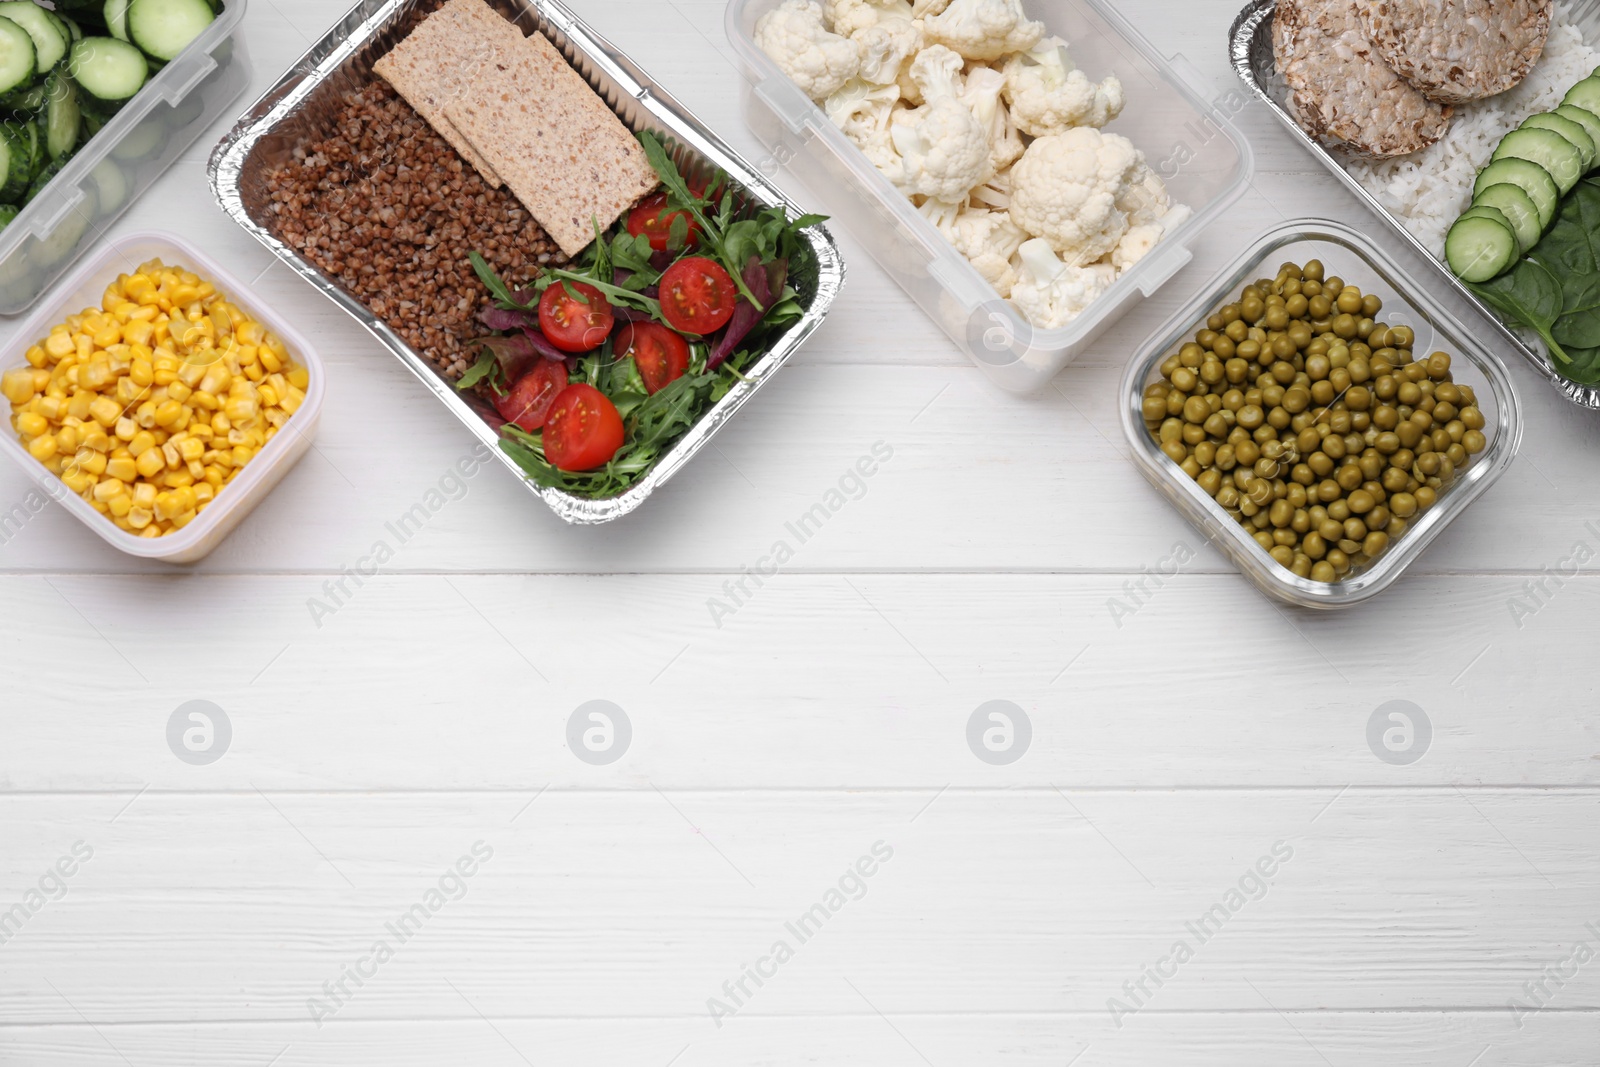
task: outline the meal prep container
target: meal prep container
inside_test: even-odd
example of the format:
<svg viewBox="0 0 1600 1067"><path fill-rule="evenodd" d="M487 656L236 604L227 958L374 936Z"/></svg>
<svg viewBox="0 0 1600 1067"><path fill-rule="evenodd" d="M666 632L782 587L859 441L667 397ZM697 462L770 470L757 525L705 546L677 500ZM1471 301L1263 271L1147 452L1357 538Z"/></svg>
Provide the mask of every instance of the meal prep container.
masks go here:
<svg viewBox="0 0 1600 1067"><path fill-rule="evenodd" d="M291 154L296 145L325 130L325 118L343 93L364 84L374 62L399 42L397 28L418 0L362 0L248 110L211 156L210 175L215 195L235 221L352 316L405 365L536 495L564 520L576 524L601 524L633 511L689 461L773 375L823 320L843 283L844 266L833 237L821 225L801 232L810 251L791 265L790 280L806 312L779 337L771 350L747 370L743 379L662 456L646 476L621 495L595 501L534 484L499 446L499 437L465 396L337 281L272 234L265 171ZM681 171L707 173L712 166L725 170L747 195L746 210L782 204L794 218L803 212L624 55L554 0L490 0L490 4L525 30L544 34L632 130L652 130L668 144Z"/></svg>
<svg viewBox="0 0 1600 1067"><path fill-rule="evenodd" d="M29 454L6 419L0 437L0 451L12 458L44 493L55 500L109 544L129 555L175 564L193 563L208 555L262 501L311 446L319 424L325 389L325 372L320 358L304 337L222 266L176 234L157 232L133 233L101 247L18 328L10 345L0 355L0 373L27 364L24 353L66 318L89 307L100 308L105 289L121 274L134 272L140 264L157 257L168 265L182 265L210 283L284 341L295 361L309 371L305 401L287 423L188 526L160 538L143 538L122 530L64 485L60 478Z"/></svg>
<svg viewBox="0 0 1600 1067"><path fill-rule="evenodd" d="M0 235L0 314L13 315L26 311L71 265L79 249L102 235L159 175L167 171L205 128L236 100L250 81L252 71L242 35L236 33L246 10L246 0L227 0L214 22L176 59L165 66L103 127Z"/></svg>
<svg viewBox="0 0 1600 1067"><path fill-rule="evenodd" d="M1121 383L1121 420L1135 462L1141 472L1201 532L1238 566L1243 575L1271 597L1297 606L1322 609L1350 608L1389 587L1451 522L1504 473L1518 450L1522 429L1520 409L1503 365L1414 280L1359 232L1329 220L1303 219L1287 222L1267 232L1168 321L1136 354ZM1145 426L1141 405L1143 388L1160 377L1159 365L1204 325L1206 319L1257 277L1272 277L1281 262L1303 263L1320 258L1329 272L1384 300L1383 321L1415 330L1414 353L1448 352L1453 358L1452 379L1473 388L1486 421L1487 447L1440 493L1437 505L1413 519L1411 527L1380 556L1337 583L1320 583L1296 576L1281 566L1189 476L1163 452Z"/></svg>
<svg viewBox="0 0 1600 1067"><path fill-rule="evenodd" d="M1337 154L1304 131L1285 107L1288 90L1276 73L1272 34L1276 0L1251 0L1230 29L1229 46L1233 66L1241 81L1270 108L1279 121L1347 188L1390 225L1396 235L1434 265L1437 274L1482 312L1498 329L1497 339L1509 343L1548 381L1571 402L1592 409L1600 409L1600 386L1584 386L1562 377L1541 342L1522 335L1503 323L1498 313L1480 300L1370 193L1346 171ZM1577 0L1568 11L1588 42L1600 42L1600 4L1592 0Z"/></svg>
<svg viewBox="0 0 1600 1067"><path fill-rule="evenodd" d="M730 0L724 23L746 80L741 92L745 121L771 154L761 167L769 173L782 166L795 175L826 210L865 245L880 265L998 386L1017 393L1035 392L1086 349L1139 299L1150 296L1191 259L1190 247L1203 229L1243 192L1252 170L1251 150L1224 113L1210 103L1206 81L1181 54L1164 60L1107 0L1029 0L1028 13L1067 41L1074 60L1095 78L1116 74L1126 90L1127 106L1107 130L1128 137L1168 186L1174 201L1189 205L1195 213L1069 325L1055 329L1033 328L863 155L753 41L755 23L782 0Z"/></svg>

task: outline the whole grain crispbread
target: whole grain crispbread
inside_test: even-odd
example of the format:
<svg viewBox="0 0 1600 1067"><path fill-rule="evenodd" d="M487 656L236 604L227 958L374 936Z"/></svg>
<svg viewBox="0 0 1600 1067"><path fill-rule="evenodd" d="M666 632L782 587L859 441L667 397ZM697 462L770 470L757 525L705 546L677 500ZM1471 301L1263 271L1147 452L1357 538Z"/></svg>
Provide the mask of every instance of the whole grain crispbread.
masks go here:
<svg viewBox="0 0 1600 1067"><path fill-rule="evenodd" d="M657 187L659 181L633 134L543 35L534 33L519 47L485 66L445 109L445 116L490 164L568 256L575 257L594 240L595 223L603 232L634 202Z"/></svg>
<svg viewBox="0 0 1600 1067"><path fill-rule="evenodd" d="M1361 25L1381 56L1399 74L1432 100L1448 104L1465 103L1502 93L1520 84L1540 58L1551 27L1553 0L1363 0L1359 7Z"/></svg>
<svg viewBox="0 0 1600 1067"><path fill-rule="evenodd" d="M1278 0L1273 31L1276 67L1292 92L1292 105L1309 133L1358 152L1379 158L1411 153L1437 142L1447 131L1453 108L1428 99L1383 61L1362 28L1357 8L1365 0Z"/></svg>
<svg viewBox="0 0 1600 1067"><path fill-rule="evenodd" d="M445 109L499 53L514 47L522 35L513 24L498 16L479 0L451 0L431 15L394 48L374 64L374 71L388 83L495 188L503 182L493 167L445 117ZM498 28L480 19L478 11L488 14Z"/></svg>

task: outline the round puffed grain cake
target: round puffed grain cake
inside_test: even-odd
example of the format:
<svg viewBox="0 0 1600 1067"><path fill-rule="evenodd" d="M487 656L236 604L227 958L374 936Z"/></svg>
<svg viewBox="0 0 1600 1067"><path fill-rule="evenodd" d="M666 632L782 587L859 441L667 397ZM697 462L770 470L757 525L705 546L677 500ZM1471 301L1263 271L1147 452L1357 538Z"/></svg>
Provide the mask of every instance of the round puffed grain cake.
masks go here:
<svg viewBox="0 0 1600 1067"><path fill-rule="evenodd" d="M1492 96L1515 87L1527 76L1541 55L1550 30L1554 0L1360 0L1361 25L1379 53L1394 70L1432 100L1447 104L1459 104Z"/></svg>
<svg viewBox="0 0 1600 1067"><path fill-rule="evenodd" d="M1362 154L1382 158L1412 153L1438 141L1448 129L1452 108L1430 100L1402 78L1379 57L1362 28L1356 9L1361 0L1278 0L1273 29L1276 68L1292 92L1291 108L1312 135L1342 144Z"/></svg>

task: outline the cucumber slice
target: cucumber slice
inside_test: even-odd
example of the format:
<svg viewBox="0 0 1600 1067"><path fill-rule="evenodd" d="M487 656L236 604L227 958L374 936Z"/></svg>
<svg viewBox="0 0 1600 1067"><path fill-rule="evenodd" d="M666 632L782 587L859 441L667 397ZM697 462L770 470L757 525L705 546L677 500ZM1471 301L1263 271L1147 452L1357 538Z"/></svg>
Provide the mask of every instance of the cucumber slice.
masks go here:
<svg viewBox="0 0 1600 1067"><path fill-rule="evenodd" d="M1535 128L1551 130L1566 139L1578 148L1583 157L1585 173L1594 166L1597 151L1594 139L1590 137L1585 127L1572 119L1550 112L1533 115L1523 121L1520 128Z"/></svg>
<svg viewBox="0 0 1600 1067"><path fill-rule="evenodd" d="M60 159L70 154L78 146L81 117L77 91L71 80L58 69L51 75L47 85L47 105L45 119L46 146L51 159Z"/></svg>
<svg viewBox="0 0 1600 1067"><path fill-rule="evenodd" d="M40 172L48 161L44 137L37 123L30 121L21 123L7 123L6 125L13 128L27 149L30 169L30 180Z"/></svg>
<svg viewBox="0 0 1600 1067"><path fill-rule="evenodd" d="M1453 273L1466 282L1482 282L1490 280L1511 267L1519 257L1517 238L1509 220L1497 209L1490 207L1474 207L1465 212L1450 229L1445 242L1446 259Z"/></svg>
<svg viewBox="0 0 1600 1067"><path fill-rule="evenodd" d="M1583 108L1569 104L1564 104L1554 109L1550 114L1566 118L1577 123L1583 127L1593 141L1600 147L1600 116Z"/></svg>
<svg viewBox="0 0 1600 1067"><path fill-rule="evenodd" d="M39 195L58 174L67 163L67 159L57 159L52 162L39 173L28 186L22 198L22 203L26 205Z"/></svg>
<svg viewBox="0 0 1600 1067"><path fill-rule="evenodd" d="M114 38L127 42L129 40L127 28L127 11L131 0L105 0L104 6L102 10L103 18L108 30Z"/></svg>
<svg viewBox="0 0 1600 1067"><path fill-rule="evenodd" d="M83 38L84 34L79 23L72 19L64 16L59 16L61 22L66 25L71 43L75 43Z"/></svg>
<svg viewBox="0 0 1600 1067"><path fill-rule="evenodd" d="M37 52L31 35L21 26L10 20L0 20L0 93L8 93L28 87L34 79L37 69Z"/></svg>
<svg viewBox="0 0 1600 1067"><path fill-rule="evenodd" d="M132 0L127 9L127 24L130 40L149 55L164 62L174 59L215 20L215 14L206 0Z"/></svg>
<svg viewBox="0 0 1600 1067"><path fill-rule="evenodd" d="M1484 206L1498 209L1510 223L1517 238L1520 255L1525 255L1538 243L1543 231L1537 206L1522 188L1510 183L1500 183L1486 188L1474 197L1473 206Z"/></svg>
<svg viewBox="0 0 1600 1067"><path fill-rule="evenodd" d="M1473 191L1474 198L1483 190L1493 185L1508 182L1522 188L1537 206L1541 229L1549 228L1559 210L1561 193L1554 179L1539 165L1527 160L1509 157L1490 164L1479 172Z"/></svg>
<svg viewBox="0 0 1600 1067"><path fill-rule="evenodd" d="M142 53L131 44L111 38L90 37L75 44L69 54L68 73L84 92L98 101L119 103L133 97L148 80L148 65Z"/></svg>
<svg viewBox="0 0 1600 1067"><path fill-rule="evenodd" d="M1493 162L1507 157L1526 159L1539 165L1554 179L1563 196L1573 188L1584 172L1582 153L1573 143L1552 130L1535 128L1521 128L1508 133L1502 140L1491 158Z"/></svg>
<svg viewBox="0 0 1600 1067"><path fill-rule="evenodd" d="M27 32L35 45L37 69L42 73L54 67L65 56L67 48L67 34L52 21L53 15L30 0L6 0L0 3L0 17L11 21Z"/></svg>
<svg viewBox="0 0 1600 1067"><path fill-rule="evenodd" d="M0 202L15 202L25 193L32 178L32 159L31 148L20 127L13 123L0 125Z"/></svg>
<svg viewBox="0 0 1600 1067"><path fill-rule="evenodd" d="M1579 82L1571 86L1561 103L1577 106L1600 116L1600 70L1597 70L1596 75Z"/></svg>
<svg viewBox="0 0 1600 1067"><path fill-rule="evenodd" d="M111 158L103 161L91 174L91 180L97 199L97 208L100 214L107 215L117 212L128 200L128 182L124 172Z"/></svg>
<svg viewBox="0 0 1600 1067"><path fill-rule="evenodd" d="M26 88L13 91L0 98L0 109L16 112L25 112L32 113L42 110L46 102L45 83L37 83Z"/></svg>

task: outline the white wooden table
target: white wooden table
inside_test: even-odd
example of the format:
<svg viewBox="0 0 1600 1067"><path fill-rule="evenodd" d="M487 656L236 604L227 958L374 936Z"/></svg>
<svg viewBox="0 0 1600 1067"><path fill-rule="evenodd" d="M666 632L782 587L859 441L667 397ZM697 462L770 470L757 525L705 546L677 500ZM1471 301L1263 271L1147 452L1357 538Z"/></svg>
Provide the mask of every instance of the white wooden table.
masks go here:
<svg viewBox="0 0 1600 1067"><path fill-rule="evenodd" d="M203 162L228 122L211 129L118 226L175 228L230 263L320 343L331 381L318 447L214 557L186 572L121 558L54 506L0 544L4 713L0 760L0 917L20 903L0 946L0 1065L111 1065L922 1064L1543 1067L1600 1063L1600 717L1594 709L1600 590L1590 572L1547 582L1577 545L1600 546L1600 418L1568 406L1519 363L1510 367L1528 417L1522 459L1391 591L1362 611L1316 617L1273 609L1136 476L1114 420L1115 385L1128 352L1252 234L1280 218L1317 212L1382 231L1254 105L1238 116L1259 157L1253 185L1185 271L1033 401L995 393L844 233L851 278L828 324L710 451L634 518L600 529L566 528L496 468L478 476L319 626L308 608L469 450L469 437L372 339L240 231L211 203ZM740 122L720 0L574 0L574 7L743 151L759 151ZM1124 8L1164 53L1183 52L1221 89L1233 88L1222 45L1231 0L1131 0ZM893 452L859 495L727 619L708 608L873 446ZM251 0L244 31L263 88L342 12L321 0ZM1008 765L980 761L968 743L968 720L988 701L1010 701L1032 724L1025 755ZM595 699L624 708L632 739L614 763L580 761L566 742L574 710ZM221 707L232 730L222 759L192 766L168 748L169 718L192 700ZM1390 700L1414 704L1410 753L1379 759L1368 722ZM1128 615L1127 584L1182 545L1196 558ZM0 505L27 494L21 473L0 468Z"/></svg>

